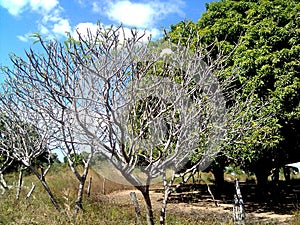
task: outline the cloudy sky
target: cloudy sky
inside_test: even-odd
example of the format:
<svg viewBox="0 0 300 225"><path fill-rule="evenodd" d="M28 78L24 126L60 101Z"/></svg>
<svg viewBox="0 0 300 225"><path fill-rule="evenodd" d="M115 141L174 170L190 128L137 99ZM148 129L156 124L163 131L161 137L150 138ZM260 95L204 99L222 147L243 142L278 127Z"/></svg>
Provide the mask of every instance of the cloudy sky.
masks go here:
<svg viewBox="0 0 300 225"><path fill-rule="evenodd" d="M171 24L175 24L184 19L198 20L201 15L205 10L205 4L213 0L152 0L148 1L144 0L0 0L0 66L10 65L8 54L14 53L20 56L24 56L24 49L29 49L32 44L33 40L29 37L31 33L37 32L45 36L52 37L62 41L66 36L66 32L73 33L75 29L84 30L87 28L92 28L96 25L97 21L101 21L105 25L118 24L123 23L124 26L145 29L152 34L152 37L157 38L161 35L162 28L168 29Z"/></svg>

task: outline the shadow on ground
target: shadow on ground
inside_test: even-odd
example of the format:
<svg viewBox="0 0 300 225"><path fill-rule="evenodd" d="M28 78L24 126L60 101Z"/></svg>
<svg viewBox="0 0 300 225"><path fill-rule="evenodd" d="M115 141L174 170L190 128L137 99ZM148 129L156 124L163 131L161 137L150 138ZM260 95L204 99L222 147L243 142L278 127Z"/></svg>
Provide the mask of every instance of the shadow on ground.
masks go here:
<svg viewBox="0 0 300 225"><path fill-rule="evenodd" d="M266 193L262 194L255 183L240 182L240 187L247 214L248 213L256 212L254 213L272 212L279 214L292 214L296 210L300 210L300 180L291 180L290 182L280 181L276 184L270 182L264 189ZM172 194L167 202L174 203L198 203L202 202L213 201L213 199L209 192L206 184L186 184L177 189L176 193ZM221 204L233 204L233 198L235 190L234 183L232 182L225 182L220 191L215 185L208 185L212 193L216 203ZM155 191L162 191L161 189Z"/></svg>

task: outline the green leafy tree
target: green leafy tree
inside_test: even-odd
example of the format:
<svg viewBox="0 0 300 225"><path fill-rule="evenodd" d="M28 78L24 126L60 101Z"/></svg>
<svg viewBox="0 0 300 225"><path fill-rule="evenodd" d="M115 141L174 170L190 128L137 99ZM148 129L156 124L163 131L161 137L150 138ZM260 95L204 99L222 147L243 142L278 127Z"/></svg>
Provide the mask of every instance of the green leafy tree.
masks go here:
<svg viewBox="0 0 300 225"><path fill-rule="evenodd" d="M186 35L186 40L195 45L208 45L215 41L220 48L226 53L232 53L225 69L229 74L233 67L239 68L239 78L235 85L234 91L238 90L241 95L245 96L252 91L263 102L270 102L259 117L267 113L274 113L273 120L265 121L265 127L244 137L243 145L229 146L226 159L220 158L218 165L222 164L221 169L225 164L233 161L247 169L256 173L259 183L264 184L272 168L278 168L288 162L299 161L300 133L300 106L299 102L300 92L300 79L299 75L300 65L299 61L300 49L300 2L295 0L287 1L280 0L270 1L255 0L251 1L243 1L223 0L218 2L214 2L207 5L207 10L196 23L189 21L179 23L171 27L170 37L172 41L177 41L180 35ZM197 33L202 39L188 39L190 33Z"/></svg>
<svg viewBox="0 0 300 225"><path fill-rule="evenodd" d="M82 154L76 154L72 153L71 152L70 157L73 162L73 165L76 166L84 165L83 164L83 160L84 158ZM68 166L69 162L68 158L66 155L63 160L65 164L67 164Z"/></svg>

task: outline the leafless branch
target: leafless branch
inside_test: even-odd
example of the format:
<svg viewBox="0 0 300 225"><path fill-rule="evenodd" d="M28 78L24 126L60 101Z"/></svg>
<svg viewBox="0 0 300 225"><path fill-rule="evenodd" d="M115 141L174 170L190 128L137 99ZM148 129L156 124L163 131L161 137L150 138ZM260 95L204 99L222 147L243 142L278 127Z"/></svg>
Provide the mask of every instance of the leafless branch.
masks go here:
<svg viewBox="0 0 300 225"><path fill-rule="evenodd" d="M213 59L210 54L215 44L206 48L200 45L191 53L189 46L181 47L181 40L177 43L145 41L144 34L132 29L129 34L123 26L107 28L99 24L97 32L88 31L86 35L78 32L76 37L69 36L64 45L57 42L46 42L40 36L38 40L46 53L38 54L31 50L27 52L28 61L15 57L11 58L16 68L5 71L10 75L7 84L18 100L19 104L39 116L43 115L42 128L47 131L54 131L55 142L66 154L70 166L80 183L79 190L83 189L89 163L94 152L100 153L121 172L124 177L142 193L146 204L148 224L154 224L149 189L152 180L162 174L165 188L165 196L161 224L164 224L166 202L175 177L191 174L182 181L184 182L199 169L207 167L222 147L222 143L230 144L246 131L252 122L245 114L252 109L247 98L241 105L228 91L236 79L235 73L226 76L222 73L227 57L221 52ZM84 174L80 175L73 164L71 153L78 153L83 146L90 148L90 154L84 166ZM30 159L39 153L22 147L23 150L14 152L14 157L18 158L26 165L30 166ZM165 173L169 170L174 170L169 182ZM82 195L78 193L77 205L81 209L80 200ZM227 108L228 98L233 98L231 107ZM193 163L189 168L184 167L188 161ZM26 143L26 139L20 139L18 143Z"/></svg>

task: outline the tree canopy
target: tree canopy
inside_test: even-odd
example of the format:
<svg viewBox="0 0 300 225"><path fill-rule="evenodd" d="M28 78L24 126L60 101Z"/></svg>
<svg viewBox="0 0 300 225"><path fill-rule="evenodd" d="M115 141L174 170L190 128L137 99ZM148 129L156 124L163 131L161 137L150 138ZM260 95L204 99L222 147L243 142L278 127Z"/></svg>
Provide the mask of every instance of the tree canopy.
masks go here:
<svg viewBox="0 0 300 225"><path fill-rule="evenodd" d="M299 160L300 134L300 101L300 65L299 61L300 51L300 2L295 0L287 1L282 0L268 1L261 0L245 1L222 0L218 2L213 2L207 5L207 10L197 22L183 21L171 27L170 36L171 40L177 41L180 35L184 35L186 41L195 44L208 45L214 41L226 53L231 53L229 62L225 69L229 74L233 67L237 67L239 71L239 79L234 89L242 94L254 92L262 102L269 102L264 111L273 113L273 120L266 124L265 129L274 129L269 138L253 133L248 137L253 145L244 145L247 149L254 148L254 152L245 151L244 158L249 158L247 166L253 168L259 165L268 167L267 170L291 162ZM190 37L190 33L200 35L201 41ZM260 140L264 142L258 145L255 140ZM231 157L235 155L236 151L232 151ZM237 147L241 149L242 145Z"/></svg>
<svg viewBox="0 0 300 225"><path fill-rule="evenodd" d="M184 177L182 184L195 172L208 166L219 151L222 146L238 140L242 141L243 133L259 129L266 119L257 116L261 107L255 95L245 95L244 99L230 90L230 86L237 78L234 70L227 76L222 69L228 58L216 45L208 46L191 46L194 51L190 51L190 45L183 46L180 38L177 43L144 41L144 34L132 29L128 38L119 35L125 32L123 26L107 28L99 24L96 34L89 31L87 35L78 33L78 40L71 36L63 44L55 41L47 41L37 34L37 41L44 50L44 54L35 53L32 49L26 52L27 59L15 56L10 57L15 67L4 71L8 76L6 83L9 95L2 96L3 107L15 107L21 112L39 123L37 127L51 138L49 145L62 148L71 169L80 182L79 190L83 190L83 186L87 175L89 162L94 152L100 154L120 171L126 180L140 190L145 200L148 224L154 224L149 188L151 181L158 176L162 176L165 191L162 205L160 223L163 224L165 220L165 210L168 196L174 191L173 186L176 177ZM88 149L90 153L84 165L85 169L82 176L75 170L76 156L83 149ZM81 209L82 192L78 193L77 206ZM192 165L188 168L182 168L191 159ZM170 168L173 172L170 179L166 175ZM231 107L226 107L226 101L230 101ZM188 38L197 38L197 34Z"/></svg>

